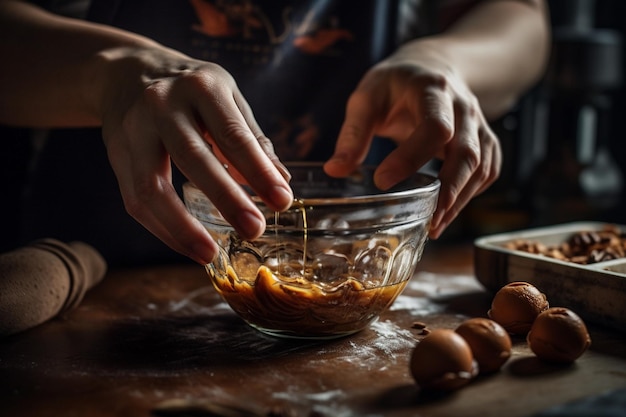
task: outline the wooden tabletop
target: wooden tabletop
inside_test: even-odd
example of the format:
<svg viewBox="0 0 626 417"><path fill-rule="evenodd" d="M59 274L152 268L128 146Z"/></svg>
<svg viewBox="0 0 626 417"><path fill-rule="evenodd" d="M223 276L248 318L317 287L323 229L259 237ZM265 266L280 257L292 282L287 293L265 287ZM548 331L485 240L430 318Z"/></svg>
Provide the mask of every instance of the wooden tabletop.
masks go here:
<svg viewBox="0 0 626 417"><path fill-rule="evenodd" d="M145 417L162 415L181 416L241 415L274 416L528 416L551 407L626 387L626 335L590 326L593 345L572 367L551 367L536 360L522 339L514 339L513 357L498 374L479 378L466 387L445 397L420 392L410 376L408 363L412 349L423 336L412 324L419 320L431 328L453 328L468 317L485 316L492 297L474 280L471 245L429 245L425 253L413 280L391 308L366 330L343 339L314 342L271 338L245 325L216 294L203 268L195 265L164 266L110 271L104 281L90 292L77 309L25 333L0 340L0 416L122 416ZM245 409L249 414L208 413L219 404Z"/></svg>

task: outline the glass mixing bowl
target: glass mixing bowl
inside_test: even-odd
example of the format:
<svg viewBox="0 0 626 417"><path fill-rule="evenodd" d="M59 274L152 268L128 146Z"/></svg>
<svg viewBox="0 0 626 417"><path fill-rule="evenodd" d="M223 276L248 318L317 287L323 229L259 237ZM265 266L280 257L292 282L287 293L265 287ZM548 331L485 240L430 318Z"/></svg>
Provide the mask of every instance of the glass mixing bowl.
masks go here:
<svg viewBox="0 0 626 417"><path fill-rule="evenodd" d="M259 238L252 241L241 239L204 194L189 182L182 188L187 209L207 228L220 247L219 255L206 268L214 287L235 312L254 328L275 336L303 338L332 338L347 335L363 329L391 305L410 279L422 254L440 186L439 179L425 174L417 173L391 190L381 192L373 183L374 167L364 167L347 178L331 178L324 173L321 164L304 163L287 165L292 177L291 184L295 199L290 209L280 213L273 212L256 196L250 195L265 216L267 225L265 233Z"/></svg>

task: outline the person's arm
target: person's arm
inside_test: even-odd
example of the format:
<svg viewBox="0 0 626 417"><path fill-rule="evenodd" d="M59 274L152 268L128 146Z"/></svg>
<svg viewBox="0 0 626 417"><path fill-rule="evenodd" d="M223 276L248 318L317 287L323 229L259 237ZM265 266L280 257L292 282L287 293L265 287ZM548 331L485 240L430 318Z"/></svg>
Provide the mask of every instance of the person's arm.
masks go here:
<svg viewBox="0 0 626 417"><path fill-rule="evenodd" d="M0 67L0 80L3 92L0 96L0 124L33 127L68 127L99 126L102 122L101 105L98 101L101 96L102 80L96 78L99 62L99 53L109 49L124 47L155 47L156 45L148 39L109 27L55 15L26 2L11 0L0 0L0 54L5 64Z"/></svg>
<svg viewBox="0 0 626 417"><path fill-rule="evenodd" d="M430 51L457 73L479 100L483 112L489 120L493 120L512 108L520 96L543 75L548 59L550 46L549 21L547 7L543 0L490 0L480 2L453 24L442 34L404 45L397 53L409 56L423 53L425 49Z"/></svg>
<svg viewBox="0 0 626 417"><path fill-rule="evenodd" d="M274 154L271 143L264 135L230 74L216 64L195 60L138 35L109 27L57 16L24 2L9 0L0 0L0 91L0 123L36 127L101 126L111 166L115 172L127 211L149 230L175 250L203 264L210 262L217 253L217 246L203 226L187 212L171 182L171 162L175 163L184 175L206 194L230 223L246 238L258 237L265 228L264 217L237 182L248 183L269 206L277 210L287 209L294 199L287 181L289 175Z"/></svg>
<svg viewBox="0 0 626 417"><path fill-rule="evenodd" d="M470 9L443 33L406 43L388 58L372 68L363 78L349 100L344 121L333 156L325 165L326 172L334 176L345 176L364 160L374 135L391 138L399 145L379 166L375 175L376 184L383 189L387 189L410 175L434 157L443 161L439 174L442 184L437 208L431 226L431 237L437 238L471 198L491 185L499 176L502 160L500 143L488 125L487 118L493 118L507 111L521 94L540 78L546 66L549 50L549 30L546 5L540 0L494 0L481 2Z"/></svg>

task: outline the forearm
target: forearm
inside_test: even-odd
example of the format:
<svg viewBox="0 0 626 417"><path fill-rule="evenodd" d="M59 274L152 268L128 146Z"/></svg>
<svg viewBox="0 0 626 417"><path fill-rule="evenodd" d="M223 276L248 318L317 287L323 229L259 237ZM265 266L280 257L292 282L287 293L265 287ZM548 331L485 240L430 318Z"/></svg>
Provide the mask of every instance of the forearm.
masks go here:
<svg viewBox="0 0 626 417"><path fill-rule="evenodd" d="M101 124L100 99L105 87L99 77L103 51L114 50L121 47L132 47L154 45L150 40L112 28L54 15L29 4L18 1L4 0L0 2L0 55L6 64L0 65L0 123L36 127L58 127L95 126Z"/></svg>
<svg viewBox="0 0 626 417"><path fill-rule="evenodd" d="M492 119L508 111L521 94L540 79L547 63L549 51L549 30L546 6L541 0L530 1L498 0L484 2L473 8L444 32L438 35L411 42L399 50L399 54L416 57L423 55L445 67L466 82L469 87L479 100L482 110L487 117Z"/></svg>

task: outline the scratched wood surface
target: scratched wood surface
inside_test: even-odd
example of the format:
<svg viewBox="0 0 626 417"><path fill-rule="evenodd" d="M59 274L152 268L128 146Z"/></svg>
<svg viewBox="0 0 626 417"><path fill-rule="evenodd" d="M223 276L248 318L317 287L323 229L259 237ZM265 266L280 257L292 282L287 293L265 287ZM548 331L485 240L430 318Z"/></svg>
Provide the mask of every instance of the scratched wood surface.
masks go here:
<svg viewBox="0 0 626 417"><path fill-rule="evenodd" d="M626 386L626 335L592 327L593 347L572 366L561 368L547 366L537 361L521 339L514 339L514 355L500 373L479 379L452 395L435 396L421 392L409 376L408 362L412 348L423 336L411 325L419 320L431 328L454 328L467 317L485 316L491 297L473 276L471 246L430 245L415 276L391 309L365 331L342 339L320 342L275 339L261 334L240 321L214 292L202 267L186 265L110 271L104 282L89 293L79 308L30 331L0 341L0 416L121 416L150 417L174 399L189 407L217 403L242 407L253 415L267 415L271 409L297 416L528 416L550 407Z"/></svg>

